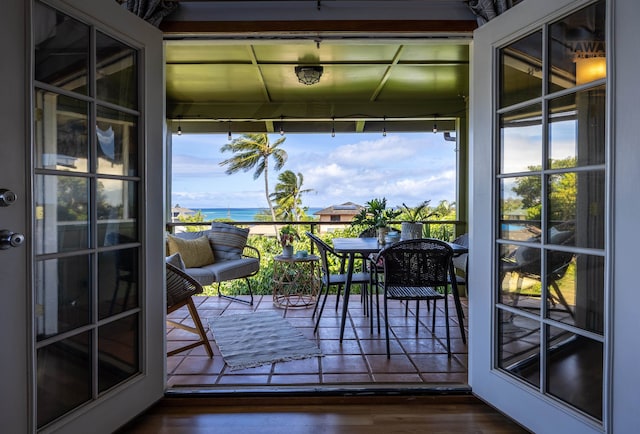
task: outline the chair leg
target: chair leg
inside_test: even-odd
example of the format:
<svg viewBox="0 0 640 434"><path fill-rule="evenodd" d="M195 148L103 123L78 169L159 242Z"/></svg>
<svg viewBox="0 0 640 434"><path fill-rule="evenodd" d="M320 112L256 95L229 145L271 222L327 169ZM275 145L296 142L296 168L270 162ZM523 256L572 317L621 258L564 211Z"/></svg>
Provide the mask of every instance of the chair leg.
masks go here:
<svg viewBox="0 0 640 434"><path fill-rule="evenodd" d="M318 311L318 315L316 319L316 323L314 327L314 334L317 333L317 332L321 318L322 313L324 309L328 297L329 289L329 285L326 285L326 289L324 297L322 301L322 305L320 306L320 310Z"/></svg>
<svg viewBox="0 0 640 434"><path fill-rule="evenodd" d="M447 292L445 289L444 305L445 323L446 329L446 333L447 347L448 357L451 358L450 339L449 315L448 308L448 297ZM434 312L435 314L435 310L434 308Z"/></svg>
<svg viewBox="0 0 640 434"><path fill-rule="evenodd" d="M432 327L431 332L432 330L432 335L435 335L435 329L436 311L436 299L433 299L433 303L432 322ZM427 300L427 303L429 303L429 300Z"/></svg>
<svg viewBox="0 0 640 434"><path fill-rule="evenodd" d="M218 294L219 297L246 304L250 305L251 306L253 305L254 301L252 290L248 277L243 278L246 280L249 291L250 297L250 301L245 300L235 297L222 294L220 290L221 282L218 282L217 290Z"/></svg>
<svg viewBox="0 0 640 434"><path fill-rule="evenodd" d="M385 294L384 299L384 313L385 327L386 347L387 355L387 359L390 359L390 347L389 332L388 313L387 302L387 298Z"/></svg>
<svg viewBox="0 0 640 434"><path fill-rule="evenodd" d="M337 285L337 289L336 300L335 310L338 311L339 304L339 300L341 293L342 289L342 285L340 284L341 285Z"/></svg>
<svg viewBox="0 0 640 434"><path fill-rule="evenodd" d="M418 334L419 324L419 300L416 300L416 313L415 311L416 320L415 331L416 335ZM428 301L427 299L427 303L428 305Z"/></svg>
<svg viewBox="0 0 640 434"><path fill-rule="evenodd" d="M202 345L204 345L208 355L211 359L213 356L213 352L209 341L192 298L189 298L186 304L193 322L195 326L193 327L170 320L167 320L167 323L178 328L185 330L198 335L200 339L196 342L190 344L173 350L168 352L166 356L171 356L196 347Z"/></svg>

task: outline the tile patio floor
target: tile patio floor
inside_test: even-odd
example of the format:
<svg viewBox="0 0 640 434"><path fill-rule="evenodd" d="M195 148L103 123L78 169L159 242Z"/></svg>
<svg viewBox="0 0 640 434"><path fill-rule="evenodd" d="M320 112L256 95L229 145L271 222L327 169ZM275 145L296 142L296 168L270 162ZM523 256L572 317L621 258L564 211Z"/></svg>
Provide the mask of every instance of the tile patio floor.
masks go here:
<svg viewBox="0 0 640 434"><path fill-rule="evenodd" d="M226 366L209 330L208 333L215 356L210 360L202 346L167 358L168 386L176 390L183 388L250 388L297 386L305 388L358 386L365 387L424 387L446 385L458 387L467 385L467 347L462 341L453 302L449 301L452 357L447 358L443 302L439 300L437 308L435 337L431 333L431 314L427 317L426 304L422 302L420 308L420 326L417 336L415 332L415 302L411 302L408 315L405 317L405 306L397 301L390 301L389 313L392 334L391 341L391 360L386 359L384 324L382 320L380 335L376 329L370 333L369 320L364 314L359 295L352 295L349 304L349 313L343 342L339 343L339 334L341 303L338 312L334 311L335 296L330 296L317 335L313 333L312 308L287 310L274 306L271 295L255 296L254 306L250 306L217 297L196 296L194 300L203 323L208 331L207 320L215 316L254 311L273 311L281 314L307 337L317 342L323 353L323 357L275 363L247 369L231 371ZM180 329L167 327L167 346L169 350L186 340L191 340L193 335ZM185 308L172 313L169 318L190 322ZM463 298L462 303L467 317L467 300Z"/></svg>

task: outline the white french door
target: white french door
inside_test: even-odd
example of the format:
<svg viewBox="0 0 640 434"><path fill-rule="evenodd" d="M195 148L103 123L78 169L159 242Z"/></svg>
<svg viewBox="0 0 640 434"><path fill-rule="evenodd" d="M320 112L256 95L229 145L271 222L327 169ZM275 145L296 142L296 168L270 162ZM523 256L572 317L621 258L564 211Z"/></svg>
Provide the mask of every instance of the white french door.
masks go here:
<svg viewBox="0 0 640 434"><path fill-rule="evenodd" d="M474 291L470 301L470 383L474 392L534 432L604 432L609 425L610 338L609 313L611 294L609 247L611 196L610 134L608 129L611 103L607 70L611 29L610 4L605 0L538 0L524 2L478 29L474 35L471 128L472 203L470 269Z"/></svg>
<svg viewBox="0 0 640 434"><path fill-rule="evenodd" d="M7 432L112 432L162 396L164 388L163 242L163 166L164 81L161 32L136 17L112 1L88 2L81 0L8 0L3 3L1 47L4 59L0 75L3 91L1 125L6 134L0 135L0 191L5 198L0 207L0 262L10 273L2 282L3 347L2 372L8 380L1 393L3 429Z"/></svg>

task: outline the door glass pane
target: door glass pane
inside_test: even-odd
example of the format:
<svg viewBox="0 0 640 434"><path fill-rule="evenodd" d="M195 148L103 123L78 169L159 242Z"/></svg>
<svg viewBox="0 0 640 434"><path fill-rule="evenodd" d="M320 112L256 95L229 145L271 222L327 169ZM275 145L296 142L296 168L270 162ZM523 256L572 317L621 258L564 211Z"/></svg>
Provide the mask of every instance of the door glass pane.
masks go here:
<svg viewBox="0 0 640 434"><path fill-rule="evenodd" d="M37 350L37 425L41 427L91 399L91 378L92 374L91 353L91 337L90 332L84 332Z"/></svg>
<svg viewBox="0 0 640 434"><path fill-rule="evenodd" d="M39 261L36 264L36 319L37 339L39 340L59 334L90 323L91 319L91 266L90 256L85 255Z"/></svg>
<svg viewBox="0 0 640 434"><path fill-rule="evenodd" d="M87 79L89 64L90 27L74 19L39 2L35 2L33 13L33 38L35 62L35 80L82 94L88 94Z"/></svg>
<svg viewBox="0 0 640 434"><path fill-rule="evenodd" d="M498 324L498 366L515 376L532 385L539 387L540 383L540 326L538 321L532 320L524 316L511 313L499 308L497 312Z"/></svg>
<svg viewBox="0 0 640 434"><path fill-rule="evenodd" d="M548 188L549 192L548 204L549 228L549 242L556 244L565 244L569 242L574 246L604 249L604 226L605 178L604 171L594 171L592 172L570 172L549 176ZM567 235L566 230L574 231L574 236L561 240L562 235Z"/></svg>
<svg viewBox="0 0 640 434"><path fill-rule="evenodd" d="M138 307L138 293L139 271L138 261L139 249L134 247L129 249L114 250L103 252L98 255L98 281L99 315L100 319L134 308ZM114 239L114 243L121 242L122 235L117 233L110 233L109 239Z"/></svg>
<svg viewBox="0 0 640 434"><path fill-rule="evenodd" d="M130 47L98 31L96 35L96 70L97 96L100 100L124 107L134 109L138 107L137 58L137 51Z"/></svg>
<svg viewBox="0 0 640 434"><path fill-rule="evenodd" d="M107 245L112 245L114 239L108 240L109 234L114 233L120 234L127 237L130 243L136 241L138 236L137 227L137 182L102 178L97 180L97 205L98 243L100 246Z"/></svg>
<svg viewBox="0 0 640 434"><path fill-rule="evenodd" d="M36 167L64 171L88 172L88 119L89 107L87 102L66 96L42 90L36 90L35 98L36 112L35 123Z"/></svg>
<svg viewBox="0 0 640 434"><path fill-rule="evenodd" d="M500 115L500 136L501 140L500 155L500 173L511 173L541 170L542 158L542 136L541 107L539 103L525 108Z"/></svg>
<svg viewBox="0 0 640 434"><path fill-rule="evenodd" d="M98 388L100 393L136 374L139 370L138 339L139 332L138 327L139 319L137 314L136 314L105 325L99 328L98 333Z"/></svg>
<svg viewBox="0 0 640 434"><path fill-rule="evenodd" d="M540 242L539 237L541 225L541 176L526 176L500 179L500 217L499 238L510 240Z"/></svg>
<svg viewBox="0 0 640 434"><path fill-rule="evenodd" d="M535 312L539 312L541 307L541 283L540 279L541 271L541 249L532 247L505 244L500 246L501 258L498 268L500 289L499 298L500 303Z"/></svg>
<svg viewBox="0 0 640 434"><path fill-rule="evenodd" d="M606 93L603 85L592 89L579 92L550 100L549 105L550 114L549 119L549 167L555 169L600 164L604 164L605 158L605 113Z"/></svg>
<svg viewBox="0 0 640 434"><path fill-rule="evenodd" d="M97 130L98 152L97 164L99 173L112 175L137 176L138 128L138 117L119 111L103 107L97 107Z"/></svg>
<svg viewBox="0 0 640 434"><path fill-rule="evenodd" d="M547 316L552 319L603 335L604 327L604 258L596 256L555 251L548 251L547 256L547 268L549 272L547 277L549 288L548 307Z"/></svg>
<svg viewBox="0 0 640 434"><path fill-rule="evenodd" d="M499 53L500 61L500 92L499 104L501 108L542 96L542 32L538 31L511 44L501 49Z"/></svg>
<svg viewBox="0 0 640 434"><path fill-rule="evenodd" d="M578 409L600 420L602 419L603 394L603 344L588 338L579 336L552 326L548 326L548 339L546 345L549 360L547 374L548 392Z"/></svg>
<svg viewBox="0 0 640 434"><path fill-rule="evenodd" d="M60 252L88 248L89 244L89 215L88 211L89 183L87 178L67 176L39 175L35 179L36 221L35 244L37 254Z"/></svg>
<svg viewBox="0 0 640 434"><path fill-rule="evenodd" d="M549 84L550 91L553 92L586 83L606 77L606 58L605 25L606 2L602 0L571 15L549 26L550 38L549 43L550 61Z"/></svg>

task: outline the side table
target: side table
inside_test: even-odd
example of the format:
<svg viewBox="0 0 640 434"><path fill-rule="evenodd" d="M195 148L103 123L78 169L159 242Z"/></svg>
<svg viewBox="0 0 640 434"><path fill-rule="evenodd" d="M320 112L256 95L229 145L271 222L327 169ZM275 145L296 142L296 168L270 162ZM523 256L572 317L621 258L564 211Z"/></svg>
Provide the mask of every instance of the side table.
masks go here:
<svg viewBox="0 0 640 434"><path fill-rule="evenodd" d="M273 302L276 306L284 308L306 308L312 306L316 303L320 283L319 256L313 255L309 255L305 257L295 257L297 256L286 257L279 255L274 258L273 289Z"/></svg>

